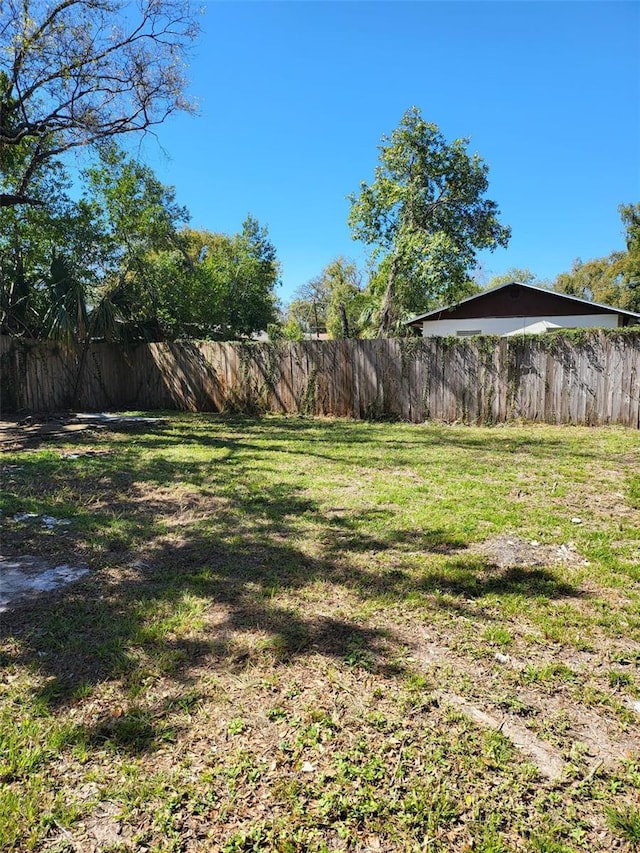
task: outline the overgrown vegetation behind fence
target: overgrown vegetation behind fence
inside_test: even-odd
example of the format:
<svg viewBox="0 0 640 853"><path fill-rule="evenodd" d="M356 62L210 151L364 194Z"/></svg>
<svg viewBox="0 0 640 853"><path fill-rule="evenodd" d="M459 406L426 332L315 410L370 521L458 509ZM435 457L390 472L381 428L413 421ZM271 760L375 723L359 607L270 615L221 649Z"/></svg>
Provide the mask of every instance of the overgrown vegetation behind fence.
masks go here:
<svg viewBox="0 0 640 853"><path fill-rule="evenodd" d="M53 344L4 338L0 346L2 407L5 411L28 410L42 413L71 408L91 410L116 409L269 412L372 418L394 417L416 422L432 419L448 422L497 423L519 418L552 423L619 424L640 427L640 331L617 330L606 332L595 330L571 334L518 338L425 339L254 343L183 342L142 344L127 348L105 343L92 344L86 356Z"/></svg>

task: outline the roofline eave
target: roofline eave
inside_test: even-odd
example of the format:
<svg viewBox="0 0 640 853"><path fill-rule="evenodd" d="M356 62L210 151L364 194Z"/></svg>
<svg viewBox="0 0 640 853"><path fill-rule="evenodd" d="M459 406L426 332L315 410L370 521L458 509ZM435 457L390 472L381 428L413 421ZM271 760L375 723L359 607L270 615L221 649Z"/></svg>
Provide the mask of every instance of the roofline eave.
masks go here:
<svg viewBox="0 0 640 853"><path fill-rule="evenodd" d="M550 294L576 303L604 309L608 312L619 314L636 319L640 322L640 314L612 306L594 302L577 297L513 280L496 286L465 298L456 303L436 309L403 322L405 326L418 325L424 321L451 310L469 302L515 284L521 287L538 292Z"/></svg>

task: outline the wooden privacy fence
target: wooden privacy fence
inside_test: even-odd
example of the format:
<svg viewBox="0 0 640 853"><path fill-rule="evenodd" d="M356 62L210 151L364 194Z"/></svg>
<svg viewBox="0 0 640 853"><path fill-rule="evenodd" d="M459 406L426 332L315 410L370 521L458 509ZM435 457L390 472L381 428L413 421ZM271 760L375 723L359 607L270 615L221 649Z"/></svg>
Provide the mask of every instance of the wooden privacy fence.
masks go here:
<svg viewBox="0 0 640 853"><path fill-rule="evenodd" d="M85 357L50 342L29 342L5 337L1 343L1 404L5 411L51 412L66 409L174 409L197 411L274 412L366 418L394 417L416 422L432 419L446 422L497 423L519 418L552 423L598 424L617 423L636 428L640 427L640 331L590 331L573 337L560 335L506 338L367 340L249 343L185 342L142 344L127 348L107 343L92 343Z"/></svg>

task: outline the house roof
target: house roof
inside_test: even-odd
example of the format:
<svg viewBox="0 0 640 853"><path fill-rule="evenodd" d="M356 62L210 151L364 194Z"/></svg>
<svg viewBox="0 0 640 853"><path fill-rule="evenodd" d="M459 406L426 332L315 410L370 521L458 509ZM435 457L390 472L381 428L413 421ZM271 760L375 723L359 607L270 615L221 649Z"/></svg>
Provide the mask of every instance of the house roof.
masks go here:
<svg viewBox="0 0 640 853"><path fill-rule="evenodd" d="M500 316L525 317L546 314L566 315L573 314L594 314L611 313L622 315L627 322L640 323L640 314L527 284L512 281L481 292L452 305L439 308L406 321L406 325L422 325L424 320L457 319L479 317Z"/></svg>

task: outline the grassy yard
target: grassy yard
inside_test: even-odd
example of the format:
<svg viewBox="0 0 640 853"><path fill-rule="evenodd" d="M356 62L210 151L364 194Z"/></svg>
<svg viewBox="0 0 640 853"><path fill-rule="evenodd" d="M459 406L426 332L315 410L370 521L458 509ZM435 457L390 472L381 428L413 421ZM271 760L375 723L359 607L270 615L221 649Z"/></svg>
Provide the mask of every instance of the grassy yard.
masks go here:
<svg viewBox="0 0 640 853"><path fill-rule="evenodd" d="M86 431L49 439L1 455L3 554L46 556L54 564L84 562L92 571L76 584L3 613L0 653L0 851L281 851L471 851L475 853L637 850L640 844L640 436L635 431L521 425L481 428L276 418L236 419L202 415L168 415L163 426L135 432ZM70 519L68 525L49 529L25 512Z"/></svg>

